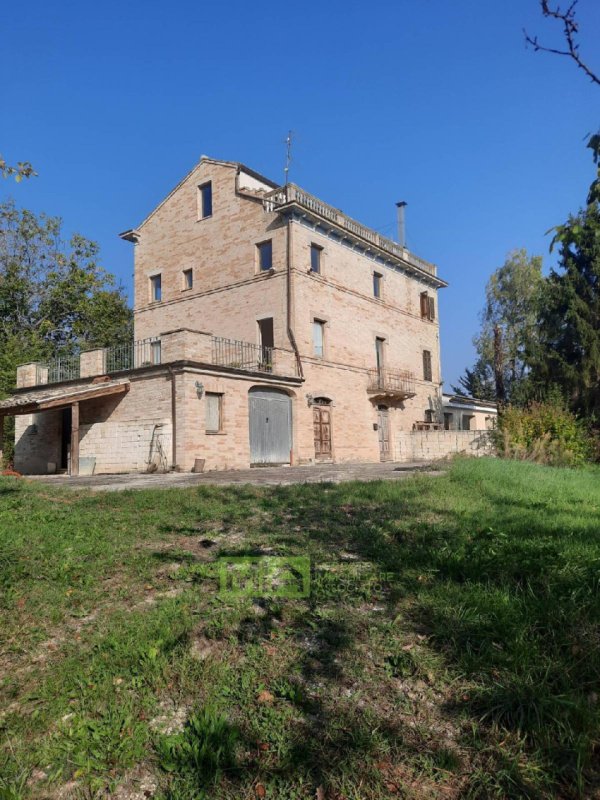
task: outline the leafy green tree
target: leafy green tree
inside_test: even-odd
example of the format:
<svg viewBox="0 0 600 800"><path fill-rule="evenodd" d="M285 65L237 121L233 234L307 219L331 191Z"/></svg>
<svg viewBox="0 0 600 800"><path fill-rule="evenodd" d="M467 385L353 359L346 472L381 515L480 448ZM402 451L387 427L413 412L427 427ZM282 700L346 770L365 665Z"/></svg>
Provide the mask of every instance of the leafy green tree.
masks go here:
<svg viewBox="0 0 600 800"><path fill-rule="evenodd" d="M66 244L61 237L61 219L17 208L13 202L0 203L0 397L5 396L14 386L17 366L22 363L48 358L56 354L71 355L82 350L128 342L132 337L132 315L122 288L115 285L114 277L98 264L98 245L77 234Z"/></svg>
<svg viewBox="0 0 600 800"><path fill-rule="evenodd" d="M555 382L569 399L573 410L600 421L600 133L590 137L588 146L592 151L597 170L597 175L589 190L586 207L570 217L565 224L556 227L552 246L558 245L560 249L559 271L552 270L545 287L540 320L539 346L534 371L538 382Z"/></svg>
<svg viewBox="0 0 600 800"><path fill-rule="evenodd" d="M456 392L461 388L473 396L507 402L517 395L522 384L526 382L529 369L530 355L536 348L539 309L543 282L541 257L535 256L530 257L525 249L511 251L503 265L492 274L486 286L486 303L481 315L481 331L473 340L479 356L473 369L467 369L464 376L459 380L460 388L453 387Z"/></svg>
<svg viewBox="0 0 600 800"><path fill-rule="evenodd" d="M452 386L452 389L457 395L466 396L487 400L496 400L496 392L493 371L490 366L482 358L478 358L472 370L466 367L464 375L459 378L457 386Z"/></svg>

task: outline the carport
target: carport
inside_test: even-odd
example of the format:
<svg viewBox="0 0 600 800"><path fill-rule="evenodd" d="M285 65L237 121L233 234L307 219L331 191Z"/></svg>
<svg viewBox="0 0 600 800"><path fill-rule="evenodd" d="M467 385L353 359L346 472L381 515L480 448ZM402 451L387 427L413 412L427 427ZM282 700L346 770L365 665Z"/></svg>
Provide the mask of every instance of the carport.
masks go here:
<svg viewBox="0 0 600 800"><path fill-rule="evenodd" d="M64 386L54 388L46 387L31 391L16 394L0 402L0 460L2 456L1 444L3 440L4 428L4 418L8 416L17 416L37 414L49 411L70 411L70 423L68 444L70 453L70 465L69 474L75 476L79 475L79 447L80 441L79 430L80 404L86 401L111 395L126 393L129 389L129 381L112 381L108 380L81 386Z"/></svg>

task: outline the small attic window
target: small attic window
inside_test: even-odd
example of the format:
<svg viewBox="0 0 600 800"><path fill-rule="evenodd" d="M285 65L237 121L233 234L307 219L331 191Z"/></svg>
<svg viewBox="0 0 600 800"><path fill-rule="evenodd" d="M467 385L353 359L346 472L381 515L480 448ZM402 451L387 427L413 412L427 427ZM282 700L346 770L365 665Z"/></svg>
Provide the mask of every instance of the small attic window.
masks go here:
<svg viewBox="0 0 600 800"><path fill-rule="evenodd" d="M208 182L198 187L199 197L199 217L202 219L212 216L212 182Z"/></svg>

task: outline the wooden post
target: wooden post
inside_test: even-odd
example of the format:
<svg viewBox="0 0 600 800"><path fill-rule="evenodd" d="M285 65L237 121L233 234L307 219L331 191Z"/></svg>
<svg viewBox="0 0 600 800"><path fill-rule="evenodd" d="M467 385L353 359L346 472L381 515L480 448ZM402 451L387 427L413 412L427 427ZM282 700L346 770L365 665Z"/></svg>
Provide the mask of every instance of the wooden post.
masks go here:
<svg viewBox="0 0 600 800"><path fill-rule="evenodd" d="M3 465L3 455L4 433L4 416L0 414L0 469Z"/></svg>
<svg viewBox="0 0 600 800"><path fill-rule="evenodd" d="M71 437L70 460L70 476L79 476L79 402L74 402L71 407L72 414L71 425Z"/></svg>

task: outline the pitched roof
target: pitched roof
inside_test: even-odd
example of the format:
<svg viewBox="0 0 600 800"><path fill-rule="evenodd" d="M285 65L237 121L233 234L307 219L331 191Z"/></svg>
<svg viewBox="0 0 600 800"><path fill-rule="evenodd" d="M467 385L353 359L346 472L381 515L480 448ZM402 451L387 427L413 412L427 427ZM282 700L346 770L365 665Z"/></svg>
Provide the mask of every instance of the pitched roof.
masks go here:
<svg viewBox="0 0 600 800"><path fill-rule="evenodd" d="M123 393L129 390L129 380L114 380L75 386L51 387L46 386L37 388L34 390L20 393L0 401L0 416L26 414L53 408L60 408L76 402L112 394Z"/></svg>

